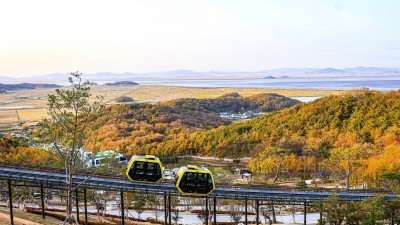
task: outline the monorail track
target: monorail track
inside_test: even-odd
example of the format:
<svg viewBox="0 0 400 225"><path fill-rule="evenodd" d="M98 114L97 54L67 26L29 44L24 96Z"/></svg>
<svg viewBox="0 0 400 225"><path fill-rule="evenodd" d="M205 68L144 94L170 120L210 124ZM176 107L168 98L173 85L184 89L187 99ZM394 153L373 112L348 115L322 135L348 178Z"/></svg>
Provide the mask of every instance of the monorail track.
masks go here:
<svg viewBox="0 0 400 225"><path fill-rule="evenodd" d="M232 199L239 199L256 200L280 202L310 202L327 199L333 192L328 190L300 190L262 189L258 186L246 187L228 187L229 185L220 186L218 184L216 188L208 197ZM91 174L86 172L80 172L73 175L73 185L77 186L81 184L80 188L84 188L102 190L133 192L160 194L165 194L177 196L186 196L177 191L175 185L168 183L151 184L137 183L130 181L124 176L120 175L98 174L91 176ZM42 167L24 166L9 164L0 164L0 179L9 179L14 182L24 183L28 186L41 185L46 188L65 189L66 174L62 170ZM373 197L375 193L356 193L342 192L337 194L341 200L352 201L360 201L366 198ZM388 194L389 199L396 198L396 195Z"/></svg>

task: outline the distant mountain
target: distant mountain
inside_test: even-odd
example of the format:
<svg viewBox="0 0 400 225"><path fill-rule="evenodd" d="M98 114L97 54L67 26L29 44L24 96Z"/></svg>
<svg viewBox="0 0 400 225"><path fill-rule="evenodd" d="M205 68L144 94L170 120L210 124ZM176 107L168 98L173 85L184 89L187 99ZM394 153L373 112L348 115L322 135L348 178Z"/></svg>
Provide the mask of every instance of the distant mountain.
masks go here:
<svg viewBox="0 0 400 225"><path fill-rule="evenodd" d="M351 72L344 70L337 69L333 68L324 68L326 69L322 69L312 72L314 74L346 74L351 73Z"/></svg>
<svg viewBox="0 0 400 225"><path fill-rule="evenodd" d="M321 69L315 68L277 68L279 69L265 70L259 72L270 74L273 75L288 75L301 74L305 74L314 72Z"/></svg>
<svg viewBox="0 0 400 225"><path fill-rule="evenodd" d="M189 70L175 70L173 71L163 72L159 73L155 73L155 74L172 75L178 76L182 75L186 75L195 76L203 75L203 73Z"/></svg>
<svg viewBox="0 0 400 225"><path fill-rule="evenodd" d="M335 68L282 68L250 72L216 71L201 72L189 70L178 70L159 72L135 73L127 72L123 73L101 72L93 74L84 74L84 79L100 83L118 81L138 81L143 80L176 79L235 79L258 78L263 78L271 76L278 78L299 77L318 77L341 76L373 76L371 75L381 76L400 75L400 68L368 67L356 67L352 68L339 69ZM4 76L0 76L0 83L17 83L21 82L44 83L66 83L69 73L56 73L48 75L35 76L20 78L13 78Z"/></svg>
<svg viewBox="0 0 400 225"><path fill-rule="evenodd" d="M62 87L62 86L54 84L45 84L41 83L37 84L33 83L29 83L11 84L4 84L0 83L0 90L7 91L18 90L29 89L48 88L55 88Z"/></svg>
<svg viewBox="0 0 400 225"><path fill-rule="evenodd" d="M300 77L306 75L307 77L312 76L320 77L320 75L337 75L350 76L355 75L359 76L364 75L395 75L400 74L400 68L395 68L373 67L355 67L353 68L338 69L336 68L326 68L322 69L316 68L281 68L277 69L260 71L261 72L268 75L281 77L292 76Z"/></svg>
<svg viewBox="0 0 400 225"><path fill-rule="evenodd" d="M366 74L377 73L400 73L400 68L393 68L375 67L357 67L353 68L346 68L345 70L347 71L361 74L362 73Z"/></svg>
<svg viewBox="0 0 400 225"><path fill-rule="evenodd" d="M15 81L15 78L3 76L0 76L0 82L11 82Z"/></svg>
<svg viewBox="0 0 400 225"><path fill-rule="evenodd" d="M25 77L19 78L13 78L13 80L4 80L0 78L0 82L14 83L15 84L23 82L40 83L53 83L63 81L67 81L68 77L71 74L67 73L54 73L52 74L36 76Z"/></svg>

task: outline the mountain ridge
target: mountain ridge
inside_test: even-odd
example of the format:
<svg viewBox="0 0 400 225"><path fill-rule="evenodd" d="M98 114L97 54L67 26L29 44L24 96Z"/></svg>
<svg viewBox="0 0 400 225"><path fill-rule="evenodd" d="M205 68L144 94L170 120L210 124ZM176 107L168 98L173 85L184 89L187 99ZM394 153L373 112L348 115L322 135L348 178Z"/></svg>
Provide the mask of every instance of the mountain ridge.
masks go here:
<svg viewBox="0 0 400 225"><path fill-rule="evenodd" d="M206 71L202 72L185 69L167 71L157 72L135 73L129 72L116 73L112 72L102 72L85 74L85 79L96 81L118 81L130 79L133 80L169 79L193 79L201 77L203 79L207 78L211 79L216 78L226 79L255 78L261 78L269 76L274 76L278 78L283 77L294 77L298 78L303 77L322 77L341 76L369 76L373 75L378 76L383 76L400 75L400 68L378 67L363 67L356 67L340 69L330 67L324 68L281 68L248 72L232 71ZM16 78L2 75L0 78L0 82L14 83L23 82L52 82L65 79L71 74L67 73L52 73L52 74L32 76L22 77Z"/></svg>

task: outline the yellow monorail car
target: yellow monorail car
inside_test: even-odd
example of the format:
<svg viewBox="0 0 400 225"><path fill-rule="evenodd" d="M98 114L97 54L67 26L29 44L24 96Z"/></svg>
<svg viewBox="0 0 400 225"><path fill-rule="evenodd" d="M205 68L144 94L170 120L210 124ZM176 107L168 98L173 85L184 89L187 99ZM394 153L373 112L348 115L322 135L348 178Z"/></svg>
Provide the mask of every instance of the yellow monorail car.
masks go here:
<svg viewBox="0 0 400 225"><path fill-rule="evenodd" d="M157 183L161 181L164 175L161 162L158 157L153 156L149 155L144 156L134 155L130 160L127 167L126 174L128 178L132 181L136 182L153 183Z"/></svg>
<svg viewBox="0 0 400 225"><path fill-rule="evenodd" d="M175 177L175 184L179 192L183 194L188 194L198 196L206 196L210 194L215 188L215 184L213 176L211 172L206 168L201 168L191 165L181 167Z"/></svg>

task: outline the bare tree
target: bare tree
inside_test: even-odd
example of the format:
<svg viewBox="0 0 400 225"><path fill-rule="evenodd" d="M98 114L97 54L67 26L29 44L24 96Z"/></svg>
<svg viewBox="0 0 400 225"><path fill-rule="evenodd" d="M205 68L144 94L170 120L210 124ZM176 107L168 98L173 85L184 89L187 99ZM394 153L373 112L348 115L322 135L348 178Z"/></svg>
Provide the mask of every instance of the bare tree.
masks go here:
<svg viewBox="0 0 400 225"><path fill-rule="evenodd" d="M158 217L161 216L161 212L159 211L160 203L161 200L159 196L155 194L149 194L147 197L148 201L150 205L150 208L154 210L154 214L155 216L156 222L158 221Z"/></svg>
<svg viewBox="0 0 400 225"><path fill-rule="evenodd" d="M134 202L133 206L138 215L138 219L140 219L140 214L143 213L144 210L147 202L147 196L144 194L138 193L134 193L133 196Z"/></svg>
<svg viewBox="0 0 400 225"><path fill-rule="evenodd" d="M172 217L172 219L175 223L175 225L177 225L179 220L183 218L179 215L179 210L175 207L172 211L171 219Z"/></svg>
<svg viewBox="0 0 400 225"><path fill-rule="evenodd" d="M206 210L202 209L202 210L197 211L197 213L196 213L199 220L203 222L202 223L206 224L204 223L208 222L206 220Z"/></svg>
<svg viewBox="0 0 400 225"><path fill-rule="evenodd" d="M212 207L210 203L209 205L210 202L208 202L208 208L205 207L206 203L206 201L204 198L203 200L202 198L197 200L197 204L202 206L202 209L200 210L196 213L199 220L200 220L205 224L207 223L206 219L208 219L208 222L211 222L213 219ZM210 201L210 199L207 200L208 201Z"/></svg>
<svg viewBox="0 0 400 225"><path fill-rule="evenodd" d="M73 175L78 168L82 168L84 164L79 157L79 149L82 148L87 140L87 131L89 120L94 113L99 110L102 106L101 102L103 98L102 96L97 96L98 101L90 102L89 100L91 96L90 92L91 86L96 84L88 81L83 82L81 72L72 73L68 80L71 86L70 88L62 89L56 89L56 94L52 94L48 95L48 114L51 119L44 119L41 124L44 134L53 143L56 154L64 163L65 167L67 194L66 218L63 224L80 224L74 218L72 213L73 203L73 193L82 183L78 184L74 184Z"/></svg>
<svg viewBox="0 0 400 225"><path fill-rule="evenodd" d="M264 218L264 221L266 224L268 219L268 224L271 225L272 223L272 221L270 215L270 210L266 207L264 206L260 208L261 213Z"/></svg>
<svg viewBox="0 0 400 225"><path fill-rule="evenodd" d="M230 206L229 213L228 213L230 217L234 224L239 224L240 220L241 220L242 216L239 210L239 206L232 204Z"/></svg>

